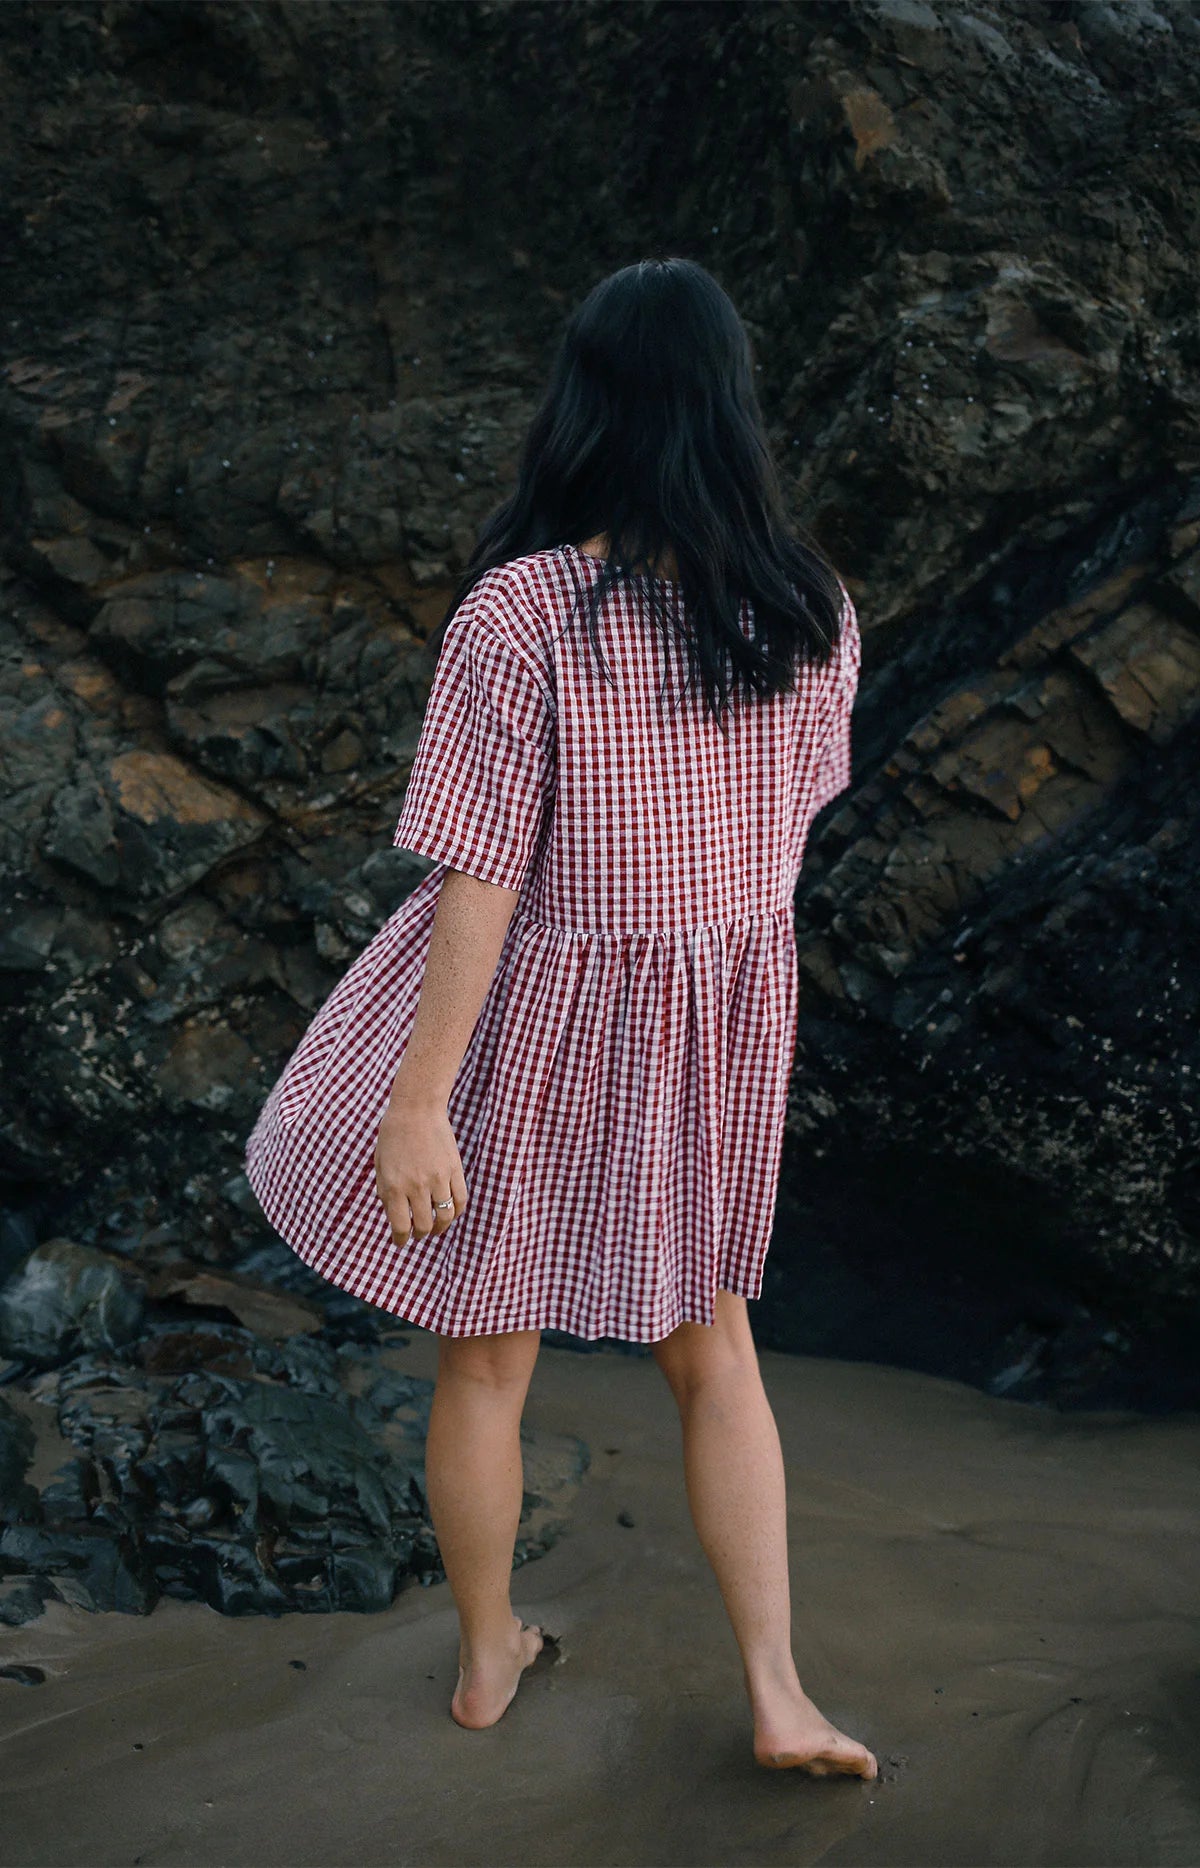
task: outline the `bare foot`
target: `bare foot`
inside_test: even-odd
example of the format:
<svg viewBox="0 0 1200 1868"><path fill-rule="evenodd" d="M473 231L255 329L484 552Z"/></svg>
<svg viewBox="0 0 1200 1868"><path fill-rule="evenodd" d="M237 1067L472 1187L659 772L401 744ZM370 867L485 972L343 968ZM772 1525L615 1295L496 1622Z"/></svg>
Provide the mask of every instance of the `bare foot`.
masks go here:
<svg viewBox="0 0 1200 1868"><path fill-rule="evenodd" d="M866 1747L831 1724L804 1693L798 1684L751 1695L754 1712L754 1755L757 1762L769 1768L800 1768L816 1776L840 1774L857 1775L872 1781L878 1774L878 1760Z"/></svg>
<svg viewBox="0 0 1200 1868"><path fill-rule="evenodd" d="M457 1685L449 1709L456 1722L468 1729L484 1729L496 1723L514 1698L523 1671L536 1659L544 1644L545 1636L539 1627L525 1623L514 1613L511 1645L507 1651L469 1664L460 1663Z"/></svg>

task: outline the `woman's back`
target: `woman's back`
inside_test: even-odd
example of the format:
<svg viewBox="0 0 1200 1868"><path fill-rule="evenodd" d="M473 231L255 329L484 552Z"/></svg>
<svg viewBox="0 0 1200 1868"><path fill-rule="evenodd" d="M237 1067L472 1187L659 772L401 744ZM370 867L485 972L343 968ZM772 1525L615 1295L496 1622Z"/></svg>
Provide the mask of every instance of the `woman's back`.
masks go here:
<svg viewBox="0 0 1200 1868"><path fill-rule="evenodd" d="M663 638L648 614L647 577L607 592L596 622L607 677L598 663L577 599L601 576L603 561L572 544L531 553L490 570L478 581L447 627L427 714L427 754L418 753L395 841L470 868L473 854L483 859L476 873L522 890L517 916L597 935L677 931L790 908L812 817L849 779L849 722L861 654L856 619L848 595L839 651L829 664L801 663L794 690L763 700L734 697L723 729L692 693L681 694L688 675L686 646L671 635L665 685ZM669 612L684 600L678 583L653 579ZM742 603L742 628L751 627L750 605ZM442 778L431 769L435 744Z"/></svg>

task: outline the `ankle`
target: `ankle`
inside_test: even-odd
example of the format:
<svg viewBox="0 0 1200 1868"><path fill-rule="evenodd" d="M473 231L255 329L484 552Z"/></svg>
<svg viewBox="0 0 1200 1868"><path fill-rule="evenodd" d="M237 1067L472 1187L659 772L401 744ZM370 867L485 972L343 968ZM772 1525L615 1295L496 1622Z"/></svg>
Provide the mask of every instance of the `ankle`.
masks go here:
<svg viewBox="0 0 1200 1868"><path fill-rule="evenodd" d="M517 1645L519 1638L519 1624L514 1610L510 1610L473 1621L469 1629L460 1625L460 1655L464 1663L505 1653Z"/></svg>
<svg viewBox="0 0 1200 1868"><path fill-rule="evenodd" d="M778 1698L781 1693L795 1694L803 1692L791 1650L754 1656L752 1660L744 1662L744 1675L747 1692L752 1701Z"/></svg>

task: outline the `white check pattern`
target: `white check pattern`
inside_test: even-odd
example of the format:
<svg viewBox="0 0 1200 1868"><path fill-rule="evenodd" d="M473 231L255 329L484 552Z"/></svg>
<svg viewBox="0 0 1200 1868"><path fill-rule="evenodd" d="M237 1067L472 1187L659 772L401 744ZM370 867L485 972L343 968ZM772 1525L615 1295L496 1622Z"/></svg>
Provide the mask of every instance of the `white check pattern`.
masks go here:
<svg viewBox="0 0 1200 1868"><path fill-rule="evenodd" d="M793 898L812 816L850 783L850 724L862 656L857 620L848 594L840 654L825 668L803 664L794 693L732 706L726 737L692 696L671 712L685 669L683 645L671 645L671 684L659 711L664 651L643 613L643 590L610 593L598 619L612 686L594 668L585 623L569 621L577 583L599 577L599 563L571 545L535 552L488 571L453 616L442 644L394 841L436 863L352 965L316 1015L266 1102L246 1146L247 1175L269 1220L303 1260L333 1284L416 1326L456 1337L547 1327L592 1340L658 1341L684 1320L712 1324L717 1289L759 1297L774 1212L798 1003ZM415 1015L440 883L449 866L521 893L448 1103L470 1198L442 1237L395 1245L375 1188L374 1149L379 1122Z"/></svg>

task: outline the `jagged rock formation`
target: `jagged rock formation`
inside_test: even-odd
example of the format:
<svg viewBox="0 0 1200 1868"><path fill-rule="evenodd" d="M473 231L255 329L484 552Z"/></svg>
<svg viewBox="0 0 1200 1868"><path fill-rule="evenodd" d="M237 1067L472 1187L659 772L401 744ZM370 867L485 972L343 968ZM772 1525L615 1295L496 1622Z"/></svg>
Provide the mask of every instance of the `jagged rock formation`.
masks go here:
<svg viewBox="0 0 1200 1868"><path fill-rule="evenodd" d="M426 1503L423 1450L434 1383L389 1368L361 1306L332 1306L175 1260L146 1268L135 1260L55 1239L32 1252L0 1303L0 1346L43 1369L18 1390L25 1412L0 1397L0 1588L0 1622L29 1620L50 1596L89 1609L148 1614L162 1595L199 1599L227 1614L383 1610L403 1588L445 1578ZM514 1558L518 1567L556 1541L590 1454L577 1437L522 1429L525 1496ZM26 1477L38 1450L31 1413L49 1407L65 1457L40 1486Z"/></svg>
<svg viewBox="0 0 1200 1868"><path fill-rule="evenodd" d="M1200 22L1187 0L1008 0L971 11L941 0L863 0L790 6L202 5L109 1L4 11L0 176L4 182L0 669L6 1086L1 1141L12 1201L33 1216L0 1240L5 1269L18 1270L36 1224L102 1248L136 1236L139 1261L175 1251L223 1272L242 1262L255 1224L236 1180L240 1142L283 1057L338 974L426 866L388 848L430 673L422 648L482 514L502 492L563 311L599 273L644 252L688 251L712 266L743 306L759 354L763 397L796 508L830 548L856 594L867 643L853 787L814 837L799 904L804 989L791 1141L761 1333L775 1344L911 1361L1036 1397L1164 1400L1177 1394L1171 1335L1194 1320L1200 1269L1194 975L1186 966L1197 863L1194 713L1200 693L1197 233Z"/></svg>

